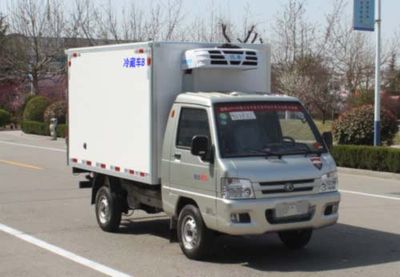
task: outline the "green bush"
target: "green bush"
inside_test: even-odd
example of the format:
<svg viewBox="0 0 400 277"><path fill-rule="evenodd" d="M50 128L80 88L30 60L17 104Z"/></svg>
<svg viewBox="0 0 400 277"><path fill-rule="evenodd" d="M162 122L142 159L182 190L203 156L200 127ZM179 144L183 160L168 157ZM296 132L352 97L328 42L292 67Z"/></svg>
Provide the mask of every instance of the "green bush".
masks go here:
<svg viewBox="0 0 400 277"><path fill-rule="evenodd" d="M57 137L59 137L63 138L67 135L68 125L64 124L59 124L57 127L56 131L57 133Z"/></svg>
<svg viewBox="0 0 400 277"><path fill-rule="evenodd" d="M365 169L377 171L383 171L396 173L400 173L400 149L385 147L359 146L357 145L338 145L334 146L331 152L338 166L348 167L352 168Z"/></svg>
<svg viewBox="0 0 400 277"><path fill-rule="evenodd" d="M49 124L43 122L31 121L23 121L21 126L24 133L48 136L50 135L49 126ZM64 138L66 134L66 131L68 127L66 124L59 124L57 127L56 131L57 133L57 137L60 137Z"/></svg>
<svg viewBox="0 0 400 277"><path fill-rule="evenodd" d="M30 99L27 103L24 110L23 115L23 121L36 121L43 122L44 120L44 112L48 106L50 104L49 103L48 99L42 96L35 96Z"/></svg>
<svg viewBox="0 0 400 277"><path fill-rule="evenodd" d="M37 97L37 95L29 94L27 95L25 95L23 101L23 103L21 107L22 112L24 111L27 104L32 98Z"/></svg>
<svg viewBox="0 0 400 277"><path fill-rule="evenodd" d="M9 112L5 110L1 109L0 110L0 127L3 127L11 122L11 116Z"/></svg>
<svg viewBox="0 0 400 277"><path fill-rule="evenodd" d="M44 121L48 123L50 122L51 118L57 118L58 122L58 124L65 124L66 120L67 109L67 105L66 101L63 100L52 103L46 109L44 113Z"/></svg>
<svg viewBox="0 0 400 277"><path fill-rule="evenodd" d="M374 109L372 105L365 105L353 109L341 115L333 124L333 133L336 140L340 144L367 145L373 145L374 127ZM389 111L385 109L381 109L381 141L388 145L392 144L393 139L398 131L397 121L394 115Z"/></svg>
<svg viewBox="0 0 400 277"><path fill-rule="evenodd" d="M30 121L26 120L24 121L23 121L21 126L24 133L30 134L45 135L49 135L49 126L47 123L35 121Z"/></svg>

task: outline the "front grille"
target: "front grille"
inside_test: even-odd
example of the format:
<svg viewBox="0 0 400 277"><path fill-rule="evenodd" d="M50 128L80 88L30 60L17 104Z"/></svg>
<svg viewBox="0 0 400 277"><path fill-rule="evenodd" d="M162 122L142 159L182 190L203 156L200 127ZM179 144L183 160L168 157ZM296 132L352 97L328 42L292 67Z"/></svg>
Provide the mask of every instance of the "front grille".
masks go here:
<svg viewBox="0 0 400 277"><path fill-rule="evenodd" d="M262 193L265 194L283 193L300 192L308 191L312 191L313 189L313 187L311 186L307 187L304 187L294 188L293 191L288 191L284 189L280 189L266 190L262 190Z"/></svg>
<svg viewBox="0 0 400 277"><path fill-rule="evenodd" d="M314 188L314 179L306 179L302 180L292 180L288 181L266 182L260 182L259 185L260 185L262 194L271 194L286 193L307 192L312 191Z"/></svg>
<svg viewBox="0 0 400 277"><path fill-rule="evenodd" d="M292 180L284 181L262 182L258 183L260 184L260 186L284 185L288 183L290 183L294 185L297 184L313 183L314 181L314 179L303 179L301 180Z"/></svg>

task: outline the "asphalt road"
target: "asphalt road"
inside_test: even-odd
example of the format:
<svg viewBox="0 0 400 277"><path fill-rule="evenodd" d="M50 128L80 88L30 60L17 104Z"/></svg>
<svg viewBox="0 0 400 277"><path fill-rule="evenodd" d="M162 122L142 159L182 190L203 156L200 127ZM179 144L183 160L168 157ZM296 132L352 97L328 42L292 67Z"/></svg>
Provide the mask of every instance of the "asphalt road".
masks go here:
<svg viewBox="0 0 400 277"><path fill-rule="evenodd" d="M105 233L98 228L92 207L89 203L90 190L78 190L78 181L81 177L72 176L71 171L65 164L65 146L62 140L52 141L44 137L24 135L19 132L1 131L0 136L0 276L97 276L104 272L111 275L126 274L137 276L357 276L400 276L400 180L371 177L355 174L339 174L342 193L339 224L315 232L312 240L306 249L299 251L289 251L280 242L275 234L255 237L220 237L216 244L216 252L211 260L204 262L190 261L182 254L178 244L169 242L168 221L162 214L149 216L143 213L136 213L132 216L124 219L120 233L114 234Z"/></svg>

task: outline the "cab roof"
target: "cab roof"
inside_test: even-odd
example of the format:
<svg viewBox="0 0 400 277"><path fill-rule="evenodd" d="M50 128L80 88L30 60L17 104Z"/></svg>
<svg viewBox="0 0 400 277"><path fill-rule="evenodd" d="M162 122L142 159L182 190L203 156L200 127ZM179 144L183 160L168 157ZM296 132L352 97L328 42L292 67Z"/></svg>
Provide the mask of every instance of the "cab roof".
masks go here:
<svg viewBox="0 0 400 277"><path fill-rule="evenodd" d="M210 106L215 103L228 102L286 102L299 102L299 100L295 97L279 94L272 94L252 93L239 92L235 91L233 92L188 92L180 94L177 98L175 102L177 103L198 104L196 105Z"/></svg>

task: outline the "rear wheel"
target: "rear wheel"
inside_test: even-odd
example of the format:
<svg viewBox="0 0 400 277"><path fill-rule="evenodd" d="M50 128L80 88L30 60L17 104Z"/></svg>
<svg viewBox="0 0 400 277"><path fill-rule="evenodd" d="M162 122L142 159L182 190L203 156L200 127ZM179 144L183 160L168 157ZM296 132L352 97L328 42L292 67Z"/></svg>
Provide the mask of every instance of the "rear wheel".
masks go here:
<svg viewBox="0 0 400 277"><path fill-rule="evenodd" d="M279 236L281 240L288 248L293 249L300 249L306 246L309 242L311 238L312 234L312 229L304 229L300 230L296 230L286 231L279 232Z"/></svg>
<svg viewBox="0 0 400 277"><path fill-rule="evenodd" d="M177 230L178 236L178 240L181 248L183 252L188 258L198 260L205 258L209 251L211 245L212 239L212 232L205 225L201 216L199 209L193 205L186 205L181 211L179 215L178 222Z"/></svg>
<svg viewBox="0 0 400 277"><path fill-rule="evenodd" d="M97 221L101 229L108 232L116 232L119 228L121 220L121 215L122 211L120 198L118 196L115 192L111 192L109 187L103 185L97 192L96 196L95 207Z"/></svg>

